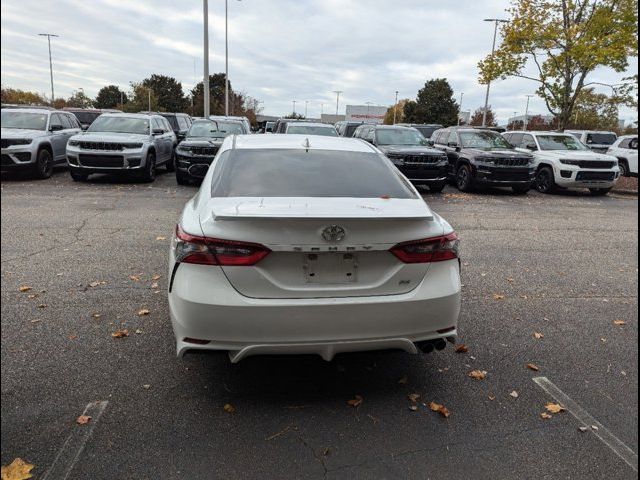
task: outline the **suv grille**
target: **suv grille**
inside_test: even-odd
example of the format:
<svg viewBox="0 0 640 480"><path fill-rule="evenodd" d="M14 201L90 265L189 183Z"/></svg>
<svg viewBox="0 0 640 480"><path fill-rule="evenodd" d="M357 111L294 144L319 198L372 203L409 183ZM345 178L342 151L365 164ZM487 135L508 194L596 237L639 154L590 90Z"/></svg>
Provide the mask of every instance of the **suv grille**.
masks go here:
<svg viewBox="0 0 640 480"><path fill-rule="evenodd" d="M508 167L517 166L529 166L529 160L525 158L492 158L492 163L498 166L510 166Z"/></svg>
<svg viewBox="0 0 640 480"><path fill-rule="evenodd" d="M391 158L396 159L402 159L405 163L416 164L436 164L442 162L446 160L446 158L442 156L424 155L392 155Z"/></svg>
<svg viewBox="0 0 640 480"><path fill-rule="evenodd" d="M581 168L602 169L610 169L614 167L614 163L609 161L580 161L579 165Z"/></svg>
<svg viewBox="0 0 640 480"><path fill-rule="evenodd" d="M214 156L215 156L219 149L220 148L216 146L214 147L191 147L190 150L193 155Z"/></svg>
<svg viewBox="0 0 640 480"><path fill-rule="evenodd" d="M79 141L78 145L81 149L88 150L118 151L124 150L126 144L119 143L95 142Z"/></svg>
<svg viewBox="0 0 640 480"><path fill-rule="evenodd" d="M92 155L86 155L80 154L79 158L81 166L94 167L121 168L123 167L123 156Z"/></svg>
<svg viewBox="0 0 640 480"><path fill-rule="evenodd" d="M578 172L576 180L592 180L613 181L615 176L615 175L612 171L611 173L607 172Z"/></svg>

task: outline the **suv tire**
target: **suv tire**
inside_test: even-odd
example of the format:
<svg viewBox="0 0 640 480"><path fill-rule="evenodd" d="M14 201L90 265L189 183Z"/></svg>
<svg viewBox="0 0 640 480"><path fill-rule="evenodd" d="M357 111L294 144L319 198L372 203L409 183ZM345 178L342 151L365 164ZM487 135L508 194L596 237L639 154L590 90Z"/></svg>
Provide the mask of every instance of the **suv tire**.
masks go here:
<svg viewBox="0 0 640 480"><path fill-rule="evenodd" d="M429 187L430 192L437 193L441 193L444 189L446 185L446 182L442 182L444 183L431 184Z"/></svg>
<svg viewBox="0 0 640 480"><path fill-rule="evenodd" d="M473 189L473 185L472 172L470 166L467 164L461 164L458 168L456 174L455 180L458 190L465 192L471 192Z"/></svg>
<svg viewBox="0 0 640 480"><path fill-rule="evenodd" d="M513 192L518 195L522 195L527 194L531 187L529 186L516 186L512 187Z"/></svg>
<svg viewBox="0 0 640 480"><path fill-rule="evenodd" d="M88 177L88 174L83 173L79 172L76 172L72 169L70 169L69 172L74 182L83 182L87 181Z"/></svg>
<svg viewBox="0 0 640 480"><path fill-rule="evenodd" d="M34 167L34 173L37 178L42 179L46 179L51 177L53 172L53 159L51 153L45 148L43 148L38 151L36 161Z"/></svg>
<svg viewBox="0 0 640 480"><path fill-rule="evenodd" d="M154 152L149 152L147 155L144 170L141 176L142 181L147 182L153 182L156 177L156 156Z"/></svg>
<svg viewBox="0 0 640 480"><path fill-rule="evenodd" d="M553 170L549 167L543 167L537 171L535 185L538 192L547 194L552 193L556 190L557 186L555 180Z"/></svg>
<svg viewBox="0 0 640 480"><path fill-rule="evenodd" d="M623 177L629 177L630 175L630 170L626 160L619 160L620 176Z"/></svg>
<svg viewBox="0 0 640 480"><path fill-rule="evenodd" d="M184 172L177 168L176 173L176 180L179 185L191 185L191 179L189 175L189 174Z"/></svg>
<svg viewBox="0 0 640 480"><path fill-rule="evenodd" d="M172 153L171 157L167 163L165 165L167 171L170 172L174 172L176 169L176 148L175 145L172 149Z"/></svg>
<svg viewBox="0 0 640 480"><path fill-rule="evenodd" d="M610 187L608 188L590 188L589 190L592 196L602 196L606 195L610 192L612 188Z"/></svg>

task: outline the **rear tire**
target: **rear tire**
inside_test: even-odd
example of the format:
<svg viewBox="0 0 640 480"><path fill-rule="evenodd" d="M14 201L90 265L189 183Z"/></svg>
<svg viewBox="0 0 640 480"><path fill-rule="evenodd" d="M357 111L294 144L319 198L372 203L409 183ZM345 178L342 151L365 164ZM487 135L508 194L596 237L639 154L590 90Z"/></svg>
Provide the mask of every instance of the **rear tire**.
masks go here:
<svg viewBox="0 0 640 480"><path fill-rule="evenodd" d="M619 163L620 172L620 176L625 177L629 177L630 175L630 170L628 165L626 161L624 160L620 160Z"/></svg>
<svg viewBox="0 0 640 480"><path fill-rule="evenodd" d="M37 158L36 162L34 166L34 173L35 177L41 179L45 179L50 178L53 172L53 161L52 154L46 149L44 148L38 151Z"/></svg>
<svg viewBox="0 0 640 480"><path fill-rule="evenodd" d="M87 181L88 177L88 174L81 173L70 170L69 172L74 182L83 182Z"/></svg>
<svg viewBox="0 0 640 480"><path fill-rule="evenodd" d="M175 147L174 145L172 152L171 158L170 159L166 164L166 170L169 172L174 172L176 169L176 152Z"/></svg>
<svg viewBox="0 0 640 480"><path fill-rule="evenodd" d="M512 187L513 192L518 195L522 195L527 194L531 187L529 186L516 186Z"/></svg>
<svg viewBox="0 0 640 480"><path fill-rule="evenodd" d="M463 192L471 192L473 189L473 185L472 172L470 166L466 164L463 164L458 167L456 174L456 185L458 189Z"/></svg>
<svg viewBox="0 0 640 480"><path fill-rule="evenodd" d="M144 182L153 182L156 177L156 156L154 152L148 152L146 160L144 170L141 176L141 180Z"/></svg>
<svg viewBox="0 0 640 480"><path fill-rule="evenodd" d="M590 188L589 190L592 196L604 196L608 194L611 190L611 188Z"/></svg>
<svg viewBox="0 0 640 480"><path fill-rule="evenodd" d="M437 193L441 193L444 189L446 185L446 183L438 183L440 184L435 184L429 185L429 188L430 192Z"/></svg>
<svg viewBox="0 0 640 480"><path fill-rule="evenodd" d="M538 172L536 176L536 190L541 193L546 193L544 194L553 193L557 188L557 184L556 186L553 170L549 167L542 167Z"/></svg>

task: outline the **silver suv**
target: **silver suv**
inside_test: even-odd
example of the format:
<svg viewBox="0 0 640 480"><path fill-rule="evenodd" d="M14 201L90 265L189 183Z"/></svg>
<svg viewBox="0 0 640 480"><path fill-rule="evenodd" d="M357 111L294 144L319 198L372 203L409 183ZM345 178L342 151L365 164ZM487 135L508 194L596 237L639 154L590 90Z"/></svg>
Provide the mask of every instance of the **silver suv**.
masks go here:
<svg viewBox="0 0 640 480"><path fill-rule="evenodd" d="M38 178L49 178L52 174L55 165L66 165L66 146L70 137L81 132L81 127L74 115L70 113L51 109L35 108L12 108L1 110L1 171L27 170Z"/></svg>
<svg viewBox="0 0 640 480"><path fill-rule="evenodd" d="M177 142L176 136L167 119L159 115L110 113L103 114L94 121L85 133L73 136L69 141L66 152L70 173L74 181L85 181L91 173L126 173L131 174L144 181L150 182L155 180L157 165L165 165L168 171L175 171L175 149Z"/></svg>

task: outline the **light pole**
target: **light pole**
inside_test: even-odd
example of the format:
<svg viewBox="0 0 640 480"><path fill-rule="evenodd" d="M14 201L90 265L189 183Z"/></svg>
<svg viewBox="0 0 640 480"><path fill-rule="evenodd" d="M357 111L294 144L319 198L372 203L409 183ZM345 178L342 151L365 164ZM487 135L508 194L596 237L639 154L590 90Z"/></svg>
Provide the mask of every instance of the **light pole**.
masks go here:
<svg viewBox="0 0 640 480"><path fill-rule="evenodd" d="M393 124L395 125L397 120L397 116L398 100L399 91L396 91L395 94L395 101L393 115Z"/></svg>
<svg viewBox="0 0 640 480"><path fill-rule="evenodd" d="M484 21L489 22L494 22L495 24L493 41L492 50L491 56L493 57L495 51L495 47L497 35L498 23L508 23L508 20L498 19L484 19ZM487 84L486 92L484 109L483 114L482 126L485 127L486 123L487 113L489 105L489 101L490 87L491 83L490 80Z"/></svg>
<svg viewBox="0 0 640 480"><path fill-rule="evenodd" d="M513 112L512 130L516 130L517 112Z"/></svg>
<svg viewBox="0 0 640 480"><path fill-rule="evenodd" d="M461 92L460 101L460 105L459 110L460 112L458 118L458 125L460 125L462 118L462 106L464 94L464 92Z"/></svg>
<svg viewBox="0 0 640 480"><path fill-rule="evenodd" d="M321 103L321 119L324 114L324 103Z"/></svg>
<svg viewBox="0 0 640 480"><path fill-rule="evenodd" d="M39 36L46 36L48 40L48 49L49 55L50 71L51 93L51 104L53 105L54 99L55 101L54 90L53 78L52 67L51 44L51 37L59 37L59 35L47 33L40 33Z"/></svg>
<svg viewBox="0 0 640 480"><path fill-rule="evenodd" d="M528 94L527 96L526 94L527 99L525 113L524 121L524 125L523 130L526 131L527 131L528 123L528 115L530 98L534 97L535 95Z"/></svg>
<svg viewBox="0 0 640 480"><path fill-rule="evenodd" d="M369 119L370 111L370 107L372 104L372 102L368 102L370 101L364 103L367 105L367 122Z"/></svg>
<svg viewBox="0 0 640 480"><path fill-rule="evenodd" d="M228 4L228 0L225 0L225 116L229 116L229 86L228 63Z"/></svg>
<svg viewBox="0 0 640 480"><path fill-rule="evenodd" d="M150 113L151 111L151 88L148 88L148 109Z"/></svg>
<svg viewBox="0 0 640 480"><path fill-rule="evenodd" d="M293 114L295 117L296 111L296 105L297 101L295 100L291 101L293 102Z"/></svg>
<svg viewBox="0 0 640 480"><path fill-rule="evenodd" d="M309 101L305 101L305 118L307 118L308 114L308 107Z"/></svg>
<svg viewBox="0 0 640 480"><path fill-rule="evenodd" d="M336 107L336 117L339 113L339 99L341 94L345 92L342 91L333 91L334 94L335 92L337 96Z"/></svg>
<svg viewBox="0 0 640 480"><path fill-rule="evenodd" d="M210 101L209 78L209 46L208 23L208 0L203 0L204 30L204 60L203 77L204 75L203 84L203 101L204 99L203 114L206 119L210 116Z"/></svg>

